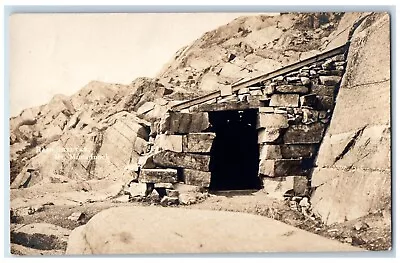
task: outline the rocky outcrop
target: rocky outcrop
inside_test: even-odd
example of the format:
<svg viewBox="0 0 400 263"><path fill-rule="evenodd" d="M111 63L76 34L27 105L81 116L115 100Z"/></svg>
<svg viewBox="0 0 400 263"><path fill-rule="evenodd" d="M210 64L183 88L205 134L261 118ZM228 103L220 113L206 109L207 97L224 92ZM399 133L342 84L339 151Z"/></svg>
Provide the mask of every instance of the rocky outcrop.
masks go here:
<svg viewBox="0 0 400 263"><path fill-rule="evenodd" d="M324 251L360 251L357 248L313 234L265 217L242 213L202 210L201 212L191 209L163 208L151 207L123 207L107 209L97 214L84 226L79 227L72 231L68 243L66 254L71 255L92 254L90 255L115 254L171 253L213 253L244 252L276 252L299 251L303 252ZM245 225L253 227L242 227Z"/></svg>
<svg viewBox="0 0 400 263"><path fill-rule="evenodd" d="M34 224L22 225L12 225L10 237L12 245L11 246L11 251L13 254L34 255L58 254L59 255L63 254L67 246L68 237L71 232L71 230L60 227L59 226L46 223L32 223Z"/></svg>
<svg viewBox="0 0 400 263"><path fill-rule="evenodd" d="M194 42L178 51L173 59L163 68L158 76L161 82L170 84L176 87L182 87L186 90L193 91L198 95L215 90L220 90L241 79L253 77L265 72L269 72L284 66L314 55L326 49L328 42L332 41L333 35L344 13L287 13L275 16L262 15L238 18L228 24L206 33ZM170 95L176 98L178 94L174 93Z"/></svg>
<svg viewBox="0 0 400 263"><path fill-rule="evenodd" d="M315 212L319 213L324 222L329 224L354 219L379 210L390 209L391 205L391 144L390 135L391 131L390 112L390 16L386 13L375 13L364 15L355 26L351 39L346 70L337 98L336 104L331 123L320 149L312 179L312 185L315 189L311 202Z"/></svg>

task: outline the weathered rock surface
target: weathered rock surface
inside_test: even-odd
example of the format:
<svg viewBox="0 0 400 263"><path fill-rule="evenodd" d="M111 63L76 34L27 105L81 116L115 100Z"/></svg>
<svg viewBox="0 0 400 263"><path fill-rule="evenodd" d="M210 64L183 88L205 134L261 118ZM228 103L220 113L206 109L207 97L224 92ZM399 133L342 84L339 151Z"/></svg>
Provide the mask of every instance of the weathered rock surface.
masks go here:
<svg viewBox="0 0 400 263"><path fill-rule="evenodd" d="M141 171L139 177L139 181L145 183L173 183L177 182L177 170L175 169L141 169Z"/></svg>
<svg viewBox="0 0 400 263"><path fill-rule="evenodd" d="M366 17L355 30L351 40L346 69L339 91L331 123L320 149L316 164L318 168L313 172L312 183L316 188L311 201L314 211L320 214L323 221L329 224L357 218L381 209L391 208L390 161L390 64L390 19L388 13L378 13L365 16Z"/></svg>
<svg viewBox="0 0 400 263"><path fill-rule="evenodd" d="M211 179L211 173L209 172L200 171L196 170L188 169L183 169L182 176L183 176L183 180L185 184L198 186L203 187L209 187L209 186Z"/></svg>
<svg viewBox="0 0 400 263"><path fill-rule="evenodd" d="M155 149L156 152L164 150L168 150L176 152L182 152L183 147L183 136L179 135L173 135L161 134L156 137L154 145Z"/></svg>
<svg viewBox="0 0 400 263"><path fill-rule="evenodd" d="M313 123L315 124L306 125L302 124L298 125L293 125L289 127L289 128L284 135L283 139L285 144L311 144L320 143L323 137L324 133L325 127L323 124L319 123Z"/></svg>
<svg viewBox="0 0 400 263"><path fill-rule="evenodd" d="M287 128L289 127L288 120L287 116L283 114L276 114L264 113L260 113L258 114L257 123L257 128L268 128L266 129L275 128Z"/></svg>
<svg viewBox="0 0 400 263"><path fill-rule="evenodd" d="M297 94L273 94L271 98L270 106L274 106L279 107L279 106L290 107L298 107L299 105L299 95Z"/></svg>
<svg viewBox="0 0 400 263"><path fill-rule="evenodd" d="M72 232L68 243L67 254L71 255L88 254L100 255L105 254L189 253L259 252L312 251L361 251L354 247L313 234L265 217L248 214L216 211L199 211L186 209L151 207L120 207L105 210L96 215L83 227L77 229ZM251 228L243 228L242 225L251 225ZM204 227L210 225L214 227Z"/></svg>
<svg viewBox="0 0 400 263"><path fill-rule="evenodd" d="M278 85L275 90L280 93L297 93L299 94L308 93L309 89L308 87L304 86L286 85Z"/></svg>
<svg viewBox="0 0 400 263"><path fill-rule="evenodd" d="M272 177L293 176L297 176L306 175L308 171L307 170L311 168L307 166L304 160L300 159L277 159L275 160L261 160L260 164L259 173L264 176Z"/></svg>
<svg viewBox="0 0 400 263"><path fill-rule="evenodd" d="M282 130L279 128L270 128L266 129L260 129L258 132L258 142L261 143L272 143L278 140L282 133Z"/></svg>
<svg viewBox="0 0 400 263"><path fill-rule="evenodd" d="M11 243L21 246L14 246L14 250L17 254L17 251L23 252L24 251L32 255L40 255L45 251L54 250L56 254L66 249L69 235L71 232L71 230L63 228L62 227L46 223L32 223L34 224L23 225L18 227L14 227L11 233ZM24 245L25 249L19 247Z"/></svg>
<svg viewBox="0 0 400 263"><path fill-rule="evenodd" d="M201 132L207 129L209 126L208 113L191 113L173 112L169 112L169 113L163 121L162 119L160 131L161 133L178 134L192 133Z"/></svg>
<svg viewBox="0 0 400 263"><path fill-rule="evenodd" d="M190 133L188 134L183 136L183 150L184 152L195 153L209 153L211 150L212 145L215 138L215 133Z"/></svg>
<svg viewBox="0 0 400 263"><path fill-rule="evenodd" d="M164 152L156 153L153 157L154 163L162 167L170 167L175 168L180 167L197 170L204 171L209 171L210 156L188 153L179 153L168 151L162 151Z"/></svg>

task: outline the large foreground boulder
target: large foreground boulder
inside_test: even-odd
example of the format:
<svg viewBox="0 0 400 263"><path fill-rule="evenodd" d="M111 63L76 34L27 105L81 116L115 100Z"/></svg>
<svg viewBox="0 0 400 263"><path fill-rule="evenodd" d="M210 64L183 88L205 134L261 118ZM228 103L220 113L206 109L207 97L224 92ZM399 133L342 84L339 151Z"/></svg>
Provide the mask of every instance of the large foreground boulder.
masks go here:
<svg viewBox="0 0 400 263"><path fill-rule="evenodd" d="M318 251L359 251L358 248L322 237L265 217L240 213L173 208L151 207L119 207L105 210L96 215L83 227L79 227L72 232L69 239L66 254L125 254L148 253L184 253L249 252L278 252L299 251L303 252Z"/></svg>

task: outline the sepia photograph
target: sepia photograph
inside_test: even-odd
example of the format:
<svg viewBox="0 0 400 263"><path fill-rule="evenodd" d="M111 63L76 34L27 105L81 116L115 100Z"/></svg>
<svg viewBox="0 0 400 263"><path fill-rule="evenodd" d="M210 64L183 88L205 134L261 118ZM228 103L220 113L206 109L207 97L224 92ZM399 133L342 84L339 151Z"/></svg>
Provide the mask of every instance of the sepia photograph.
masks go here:
<svg viewBox="0 0 400 263"><path fill-rule="evenodd" d="M9 186L9 251L12 257L43 256L186 254L243 253L345 252L392 251L391 40L393 16L390 12L327 12L275 12L77 13L14 13L8 17L9 47L9 128Z"/></svg>

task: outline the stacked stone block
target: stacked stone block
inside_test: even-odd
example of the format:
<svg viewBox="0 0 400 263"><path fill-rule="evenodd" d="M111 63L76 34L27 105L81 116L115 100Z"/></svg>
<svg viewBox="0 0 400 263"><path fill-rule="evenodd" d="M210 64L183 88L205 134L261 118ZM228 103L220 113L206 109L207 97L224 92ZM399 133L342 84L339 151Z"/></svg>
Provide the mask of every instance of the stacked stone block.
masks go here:
<svg viewBox="0 0 400 263"><path fill-rule="evenodd" d="M204 187L209 187L211 176L209 169L211 145L216 134L205 131L210 127L207 113L202 112L198 113L174 112L169 112L161 121L158 125L154 143L149 153L141 159L139 165L141 169L139 176L139 181L146 183L173 183L182 182L186 184Z"/></svg>
<svg viewBox="0 0 400 263"><path fill-rule="evenodd" d="M143 176L139 176L140 180L148 182L153 181L159 183L172 183L180 181L189 184L204 187L209 187L211 175L209 169L211 147L216 134L208 132L210 125L207 112L230 110L258 109L257 129L260 153L259 168L259 176L263 178L264 185L289 180L293 185L294 192L299 195L306 194L315 158L332 114L335 103L335 98L346 65L344 53L321 61L316 62L293 71L259 83L233 91L232 87L224 88L218 98L210 100L205 103L195 105L180 112L170 111L155 129L156 138L150 154L141 163Z"/></svg>
<svg viewBox="0 0 400 263"><path fill-rule="evenodd" d="M259 133L260 156L259 173L263 178L264 185L277 180L272 178L294 176L296 181L295 194L303 195L307 188L309 179L316 155L333 111L336 92L339 87L342 76L344 72L345 59L344 55L337 55L324 61L307 66L282 76L277 77L266 83L263 89L265 98L264 107L260 107L257 126Z"/></svg>

